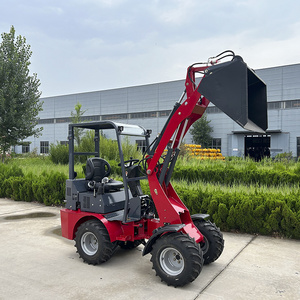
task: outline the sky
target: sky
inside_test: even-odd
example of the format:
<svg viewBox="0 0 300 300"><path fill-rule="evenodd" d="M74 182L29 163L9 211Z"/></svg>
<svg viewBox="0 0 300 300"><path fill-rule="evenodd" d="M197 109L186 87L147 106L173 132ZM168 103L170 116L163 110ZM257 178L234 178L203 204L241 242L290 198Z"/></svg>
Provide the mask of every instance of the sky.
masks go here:
<svg viewBox="0 0 300 300"><path fill-rule="evenodd" d="M103 90L184 79L187 67L196 62L203 61L228 49L241 56L250 68L257 69L300 63L300 2L295 0L150 0L0 0L0 33L8 32L13 25L17 35L24 36L32 51L30 73L36 73L41 83L40 90L45 97Z"/></svg>

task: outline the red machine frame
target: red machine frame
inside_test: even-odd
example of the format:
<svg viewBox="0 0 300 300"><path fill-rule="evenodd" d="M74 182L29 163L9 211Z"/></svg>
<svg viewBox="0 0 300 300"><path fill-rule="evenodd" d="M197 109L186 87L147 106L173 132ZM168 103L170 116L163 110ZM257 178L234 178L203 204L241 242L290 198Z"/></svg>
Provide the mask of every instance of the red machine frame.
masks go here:
<svg viewBox="0 0 300 300"><path fill-rule="evenodd" d="M175 191L170 181L180 150L179 148L184 137L193 123L202 117L210 101L222 109L224 112L244 128L264 133L267 127L266 86L261 79L257 77L251 69L249 69L240 56L237 56L232 51L226 51L211 59L207 62L192 65L187 70L185 90L178 102L176 102L161 132L147 149L142 162L146 176L128 179L125 171L125 163L119 140L120 163L123 173L124 189L125 190L125 206L120 218L112 219L107 214L83 211L80 207L61 209L62 236L68 239L76 239L76 233L84 222L98 219L105 227L109 235L110 243L132 243L136 241L149 240L145 244L143 255L151 252L153 250L155 257L153 264L156 270L164 281L175 286L183 285L195 279L202 269L203 259L205 264L216 260L221 254L224 246L224 239L219 229L209 221L204 220L209 216L205 214L190 215L190 213ZM128 210L130 204L128 183L133 180L147 179L149 184L151 201L154 201L156 212L155 216L150 214L136 219L129 216ZM189 265L186 269L179 270L174 267L174 270L183 273L173 276L172 265L168 274L168 266L159 266L160 263L165 264L161 258L156 258L168 252L171 247L175 252L179 251L176 257L181 257L181 253L185 253L185 259L178 259L178 264L185 260L186 265ZM190 254L184 248L179 249L183 243L191 243L197 261L188 260ZM207 246L215 253L205 262L204 253L203 258L200 255L205 244L213 243ZM99 156L99 127L95 136L95 156ZM71 159L69 176L72 181L74 179L74 158ZM209 231L204 235L205 227L202 224L206 222L205 226L209 226L210 232L214 231L216 234L208 238ZM160 239L172 244L171 240L174 239L174 246L166 247L159 242ZM232 60L228 62L217 64L220 59L231 56ZM193 268L193 264L198 264L198 268L193 275L186 279ZM104 124L115 128L118 135L118 131L123 130L115 126L113 122ZM196 78L197 73L202 73L203 76L200 80ZM148 131L144 135L148 144ZM182 240L178 233L183 234L184 238ZM165 272L161 269L166 267L167 271ZM74 150L74 144L69 145ZM175 240L181 240L177 245Z"/></svg>
<svg viewBox="0 0 300 300"><path fill-rule="evenodd" d="M197 243L202 241L203 237L192 221L189 211L183 203L169 182L167 186L164 181L161 185L157 175L158 170L156 167L167 145L171 143L172 148L172 152L179 148L181 141L191 125L202 116L209 102L205 97L201 97L194 83L196 72L203 71L208 67L189 67L185 85L186 85L186 91L182 96L166 125L164 129L164 134L159 141L156 148L152 157L147 157L147 174L152 198L155 204L159 219L143 219L133 222L109 221L102 215L97 213L83 212L79 209L75 211L64 209L61 210L62 236L68 239L74 239L76 231L79 225L86 221L94 218L100 220L104 225L110 234L111 242L118 241L131 241L143 239L148 239L152 236L155 229L172 224L186 224L181 230L195 239ZM186 94L188 97L180 104ZM175 132L174 141L170 140Z"/></svg>

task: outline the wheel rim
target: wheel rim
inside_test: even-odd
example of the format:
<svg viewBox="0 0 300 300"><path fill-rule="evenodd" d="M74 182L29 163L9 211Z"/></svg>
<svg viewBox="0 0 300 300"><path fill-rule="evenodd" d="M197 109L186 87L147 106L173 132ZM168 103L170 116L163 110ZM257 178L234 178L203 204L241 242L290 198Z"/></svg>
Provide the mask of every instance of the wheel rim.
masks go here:
<svg viewBox="0 0 300 300"><path fill-rule="evenodd" d="M165 248L161 253L159 258L162 269L169 275L175 276L180 274L183 271L184 267L184 260L181 253L177 250L174 248Z"/></svg>
<svg viewBox="0 0 300 300"><path fill-rule="evenodd" d="M87 233L84 233L81 239L81 246L84 252L88 255L94 255L98 250L98 240L94 234L90 232L85 232Z"/></svg>
<svg viewBox="0 0 300 300"><path fill-rule="evenodd" d="M209 249L209 242L205 236L203 236L204 238L203 242L200 243L200 246L204 256L205 253L206 254Z"/></svg>

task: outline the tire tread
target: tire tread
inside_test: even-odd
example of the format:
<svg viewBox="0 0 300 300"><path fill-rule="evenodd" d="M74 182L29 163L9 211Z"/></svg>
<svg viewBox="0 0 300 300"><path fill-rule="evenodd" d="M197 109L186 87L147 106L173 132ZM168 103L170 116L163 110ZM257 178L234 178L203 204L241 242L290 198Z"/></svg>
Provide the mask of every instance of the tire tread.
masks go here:
<svg viewBox="0 0 300 300"><path fill-rule="evenodd" d="M176 232L174 233L166 234L159 238L155 243L151 252L152 255L150 260L153 264L152 268L156 271L156 276L160 276L161 280L167 283L167 285L172 285L175 287L180 287L185 285L195 280L201 272L203 264L203 260L202 251L199 244L196 243L194 239L187 235L180 232ZM157 254L165 245L174 245L174 247L179 246L185 245L185 249L188 253L188 260L185 260L185 263L189 270L183 270L184 275L174 276L176 277L169 276L162 271L158 263Z"/></svg>
<svg viewBox="0 0 300 300"><path fill-rule="evenodd" d="M81 224L78 228L75 235L75 246L79 255L80 258L85 262L89 264L95 265L103 263L110 259L114 252L116 248L114 244L110 242L110 238L108 233L103 223L97 220L90 220ZM85 252L81 249L80 240L81 231L84 230L85 227L89 227L97 233L99 233L101 238L101 249L98 255L93 257L94 256L90 257L84 253ZM98 243L100 242L98 239Z"/></svg>

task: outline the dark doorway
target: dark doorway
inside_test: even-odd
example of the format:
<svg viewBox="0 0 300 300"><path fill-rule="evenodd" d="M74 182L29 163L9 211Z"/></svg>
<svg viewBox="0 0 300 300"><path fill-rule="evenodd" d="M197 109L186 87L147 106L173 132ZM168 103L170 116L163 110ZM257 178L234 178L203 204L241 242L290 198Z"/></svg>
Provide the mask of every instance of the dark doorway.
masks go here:
<svg viewBox="0 0 300 300"><path fill-rule="evenodd" d="M255 161L259 161L263 158L266 157L270 157L270 136L262 135L249 135L245 136L245 157L249 157L255 159Z"/></svg>

